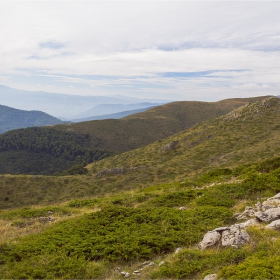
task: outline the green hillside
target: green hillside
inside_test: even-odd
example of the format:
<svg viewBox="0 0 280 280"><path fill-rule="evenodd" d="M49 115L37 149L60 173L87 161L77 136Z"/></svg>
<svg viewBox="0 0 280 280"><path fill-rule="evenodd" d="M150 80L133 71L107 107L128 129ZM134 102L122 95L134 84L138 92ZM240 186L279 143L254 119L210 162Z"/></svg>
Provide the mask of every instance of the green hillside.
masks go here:
<svg viewBox="0 0 280 280"><path fill-rule="evenodd" d="M42 126L58 124L62 123L64 122L60 120L43 112L39 111L30 111L15 109L7 106L1 105L0 106L0 133L3 133L10 130L29 127L38 126Z"/></svg>
<svg viewBox="0 0 280 280"><path fill-rule="evenodd" d="M267 98L267 99L243 106L233 111L226 115L196 125L190 129L181 132L165 139L156 142L148 146L108 158L93 164L88 167L89 171L96 177L96 184L106 186L109 181L111 188L115 187L144 186L151 183L168 182L172 180L184 180L186 176L190 176L219 167L230 167L280 155L280 148L278 144L280 140L280 132L279 128L280 118L280 98ZM121 175L113 173L116 168L123 170Z"/></svg>
<svg viewBox="0 0 280 280"><path fill-rule="evenodd" d="M73 168L78 164L89 163L99 160L109 155L131 150L145 146L158 140L174 134L205 120L214 118L255 100L263 99L265 97L256 97L258 98L238 99L231 99L218 102L176 102L154 108L143 113L136 114L119 120L107 120L93 121L71 124L66 124L49 127L43 127L29 128L18 130L8 132L0 136L0 173L21 174L42 174L46 175L64 171ZM70 174L77 172L81 172L82 167L75 171L71 170Z"/></svg>
<svg viewBox="0 0 280 280"><path fill-rule="evenodd" d="M27 207L0 211L0 276L5 279L122 279L121 271L129 273L131 279L203 279L205 275L216 273L220 279L278 279L280 272L278 264L280 244L280 236L279 231L253 227L246 229L252 239L249 244L237 247L217 247L204 250L198 249L198 243L206 232L218 227L228 226L236 222L234 213L244 211L245 207L256 204L259 197L271 197L280 191L280 157L265 161L231 169L216 169L193 180L177 183L153 185L142 189L97 198L77 199L65 203L46 206ZM182 206L186 210L179 210Z"/></svg>
<svg viewBox="0 0 280 280"><path fill-rule="evenodd" d="M81 176L20 176L4 175L0 176L0 193L3 199L0 203L0 208L6 208L41 203L46 204L70 199L76 197L97 196L148 186L152 184L165 183L176 181L183 181L204 172L220 167L226 168L261 160L280 155L280 149L278 144L280 137L279 122L280 98L269 98L264 101L253 103L235 110L224 116L198 124L192 128L170 137L156 142L148 146L104 159L87 166L88 174Z"/></svg>
<svg viewBox="0 0 280 280"><path fill-rule="evenodd" d="M279 259L280 241L280 230L265 229L266 221L260 226L251 226L245 229L250 237L250 241L244 245L232 246L218 246L203 250L198 248L198 244L206 233L216 228L224 228L240 222L236 215L254 207L280 192L280 157L279 138L280 98L267 98L239 108L223 116L198 124L191 128L142 148L104 159L88 166L88 173L83 175L54 176L6 175L0 176L0 230L0 274L3 279L124 279L202 279L207 275L215 273L219 279L278 279L280 275Z"/></svg>
<svg viewBox="0 0 280 280"><path fill-rule="evenodd" d="M253 98L228 99L217 102L179 101L155 107L147 111L129 116L118 120L109 120L91 121L72 124L58 125L55 128L60 130L74 132L78 134L89 134L91 139L90 146L95 148L104 149L119 153L142 147L191 127L197 123L220 116L248 103L266 98L267 97L257 97Z"/></svg>

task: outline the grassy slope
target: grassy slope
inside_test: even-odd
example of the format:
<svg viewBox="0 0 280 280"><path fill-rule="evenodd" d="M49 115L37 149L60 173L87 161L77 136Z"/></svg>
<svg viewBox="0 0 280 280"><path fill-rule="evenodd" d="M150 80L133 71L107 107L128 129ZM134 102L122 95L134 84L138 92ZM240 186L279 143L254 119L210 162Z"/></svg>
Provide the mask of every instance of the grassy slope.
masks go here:
<svg viewBox="0 0 280 280"><path fill-rule="evenodd" d="M201 123L189 129L140 149L118 155L98 162L88 167L91 172L96 175L96 182L101 182L105 186L109 180L115 181L115 185L124 186L128 184L134 186L138 184L144 186L150 183L159 182L167 182L173 180L182 180L187 176L218 167L229 167L254 161L269 158L280 154L280 148L278 144L280 139L279 120L280 122L280 99L276 98L269 98L264 101L260 101L240 108L224 116ZM110 176L108 175L97 176L100 171L113 168L124 168L124 172L121 176L117 175Z"/></svg>
<svg viewBox="0 0 280 280"><path fill-rule="evenodd" d="M36 174L47 175L63 171L83 162L89 163L100 159L110 155L142 147L155 141L167 137L192 126L196 123L219 116L228 112L235 108L254 100L262 99L265 97L256 97L258 98L238 99L231 99L218 102L176 102L154 108L144 113L137 114L118 120L112 120L92 121L73 124L68 124L51 127L40 127L18 130L13 130L0 136L0 164L0 172L14 174Z"/></svg>
<svg viewBox="0 0 280 280"><path fill-rule="evenodd" d="M88 175L63 177L59 176L17 176L1 175L0 180L0 191L1 195L0 208L18 207L23 205L44 204L80 197L97 196L143 187L158 183L166 183L175 181L183 181L187 178L214 168L235 166L280 155L279 141L280 137L279 120L280 99L273 98L263 102L255 103L239 109L225 116L196 125L195 127L143 148L108 158L88 166L89 171ZM108 174L98 175L100 171L112 168L123 168L124 172L120 174ZM174 143L174 149L168 150L169 143Z"/></svg>
<svg viewBox="0 0 280 280"><path fill-rule="evenodd" d="M145 146L158 140L167 137L185 129L189 128L197 123L223 115L241 106L253 101L264 99L266 97L258 97L254 98L250 98L230 99L217 102L201 102L193 101L175 102L153 108L145 112L129 116L125 118L117 120L110 119L110 120L91 121L65 125L59 125L54 128L65 131L71 131L80 134L89 134L91 138L90 148L97 148L117 152L123 152Z"/></svg>
<svg viewBox="0 0 280 280"><path fill-rule="evenodd" d="M144 260L152 260L155 264L142 270L137 279L202 279L206 274L218 273L221 278L244 279L278 279L280 274L279 262L280 232L253 228L248 230L254 242L238 249L232 248L218 248L203 251L197 250L197 244L201 239L205 232L219 226L229 225L235 222L233 213L243 211L247 205L254 205L259 197L271 196L280 191L280 157L261 163L239 167L235 169L217 169L213 172L205 173L198 180L151 186L146 188L100 198L75 200L62 204L45 207L41 206L0 211L0 275L6 279L123 279L120 273L113 270L119 266L124 271L132 272L140 268ZM42 217L54 217L54 222L45 222ZM177 254L173 254L178 246L184 248ZM178 210L182 206L186 207L185 211ZM165 261L161 267L157 266L161 261Z"/></svg>

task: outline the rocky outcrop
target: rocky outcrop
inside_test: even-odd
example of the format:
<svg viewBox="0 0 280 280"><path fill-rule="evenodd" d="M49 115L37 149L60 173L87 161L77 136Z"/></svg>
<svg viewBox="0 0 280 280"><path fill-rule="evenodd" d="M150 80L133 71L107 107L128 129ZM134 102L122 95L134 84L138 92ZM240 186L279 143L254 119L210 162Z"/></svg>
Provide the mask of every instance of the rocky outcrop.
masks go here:
<svg viewBox="0 0 280 280"><path fill-rule="evenodd" d="M268 229L279 230L280 228L280 220L276 220L272 222L266 226L264 227Z"/></svg>
<svg viewBox="0 0 280 280"><path fill-rule="evenodd" d="M201 250L215 246L220 244L222 246L230 246L234 247L245 244L245 243L249 243L251 239L249 235L246 231L246 227L259 224L255 221L257 220L253 219L244 223L236 224L233 225L229 227L223 227L217 228L212 231L207 232L198 246Z"/></svg>
<svg viewBox="0 0 280 280"><path fill-rule="evenodd" d="M276 220L280 218L280 208L271 208L263 212L256 212L254 216L262 222L270 222Z"/></svg>
<svg viewBox="0 0 280 280"><path fill-rule="evenodd" d="M214 230L215 231L210 231L205 234L202 241L199 243L198 247L202 250L208 248L210 248L218 244L221 238L221 234L218 231Z"/></svg>
<svg viewBox="0 0 280 280"><path fill-rule="evenodd" d="M221 241L221 245L224 246L237 246L242 245L246 243L249 243L251 239L249 235L244 228L245 227L239 224L236 224L231 226L222 232Z"/></svg>
<svg viewBox="0 0 280 280"><path fill-rule="evenodd" d="M112 168L110 169L106 169L102 170L99 172L98 172L97 176L100 177L104 175L109 175L122 174L124 172L124 168Z"/></svg>
<svg viewBox="0 0 280 280"><path fill-rule="evenodd" d="M247 232L246 233L246 228L250 226L258 226L262 223L271 223L264 227L268 229L280 230L280 192L278 194L262 202L258 201L255 205L255 207L246 207L244 212L240 214L239 213L235 214L235 219L245 220L250 219L242 223L238 223L228 227L223 227L217 228L212 231L207 232L198 246L201 250L212 247L217 245L237 247L250 242L251 238Z"/></svg>

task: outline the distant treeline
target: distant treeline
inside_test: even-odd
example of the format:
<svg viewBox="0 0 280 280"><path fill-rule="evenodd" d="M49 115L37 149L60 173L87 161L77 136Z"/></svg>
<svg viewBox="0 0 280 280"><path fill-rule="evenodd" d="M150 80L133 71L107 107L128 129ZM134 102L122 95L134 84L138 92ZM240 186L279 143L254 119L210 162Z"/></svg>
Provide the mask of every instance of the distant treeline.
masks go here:
<svg viewBox="0 0 280 280"><path fill-rule="evenodd" d="M29 128L10 131L0 136L0 160L3 159L7 163L4 165L0 164L0 173L23 173L50 174L56 172L60 172L73 166L74 165L84 163L90 163L94 161L99 160L109 155L110 153L103 150L95 149L89 149L87 146L90 140L90 135L87 134L83 135L76 134L73 132L65 132L45 127L32 127L34 128ZM29 159L31 154L34 162L28 162L28 171L26 166L19 167L18 162L24 162L24 157L28 156ZM41 165L43 170L38 170L38 165ZM12 161L15 168L14 172L12 166L10 161ZM53 167L48 172L48 166ZM6 165L10 166L7 171Z"/></svg>

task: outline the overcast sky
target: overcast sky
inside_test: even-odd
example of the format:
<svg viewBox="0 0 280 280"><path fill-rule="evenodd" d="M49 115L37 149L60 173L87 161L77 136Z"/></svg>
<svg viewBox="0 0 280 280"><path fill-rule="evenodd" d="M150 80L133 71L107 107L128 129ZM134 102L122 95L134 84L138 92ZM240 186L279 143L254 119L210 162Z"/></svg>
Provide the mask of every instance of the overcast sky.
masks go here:
<svg viewBox="0 0 280 280"><path fill-rule="evenodd" d="M280 95L280 2L256 1L123 1L36 1L26 1L0 0L0 84L20 89L84 95L113 95L117 94L145 98L157 98L175 100L199 100L212 101L235 97L246 97L262 95Z"/></svg>

